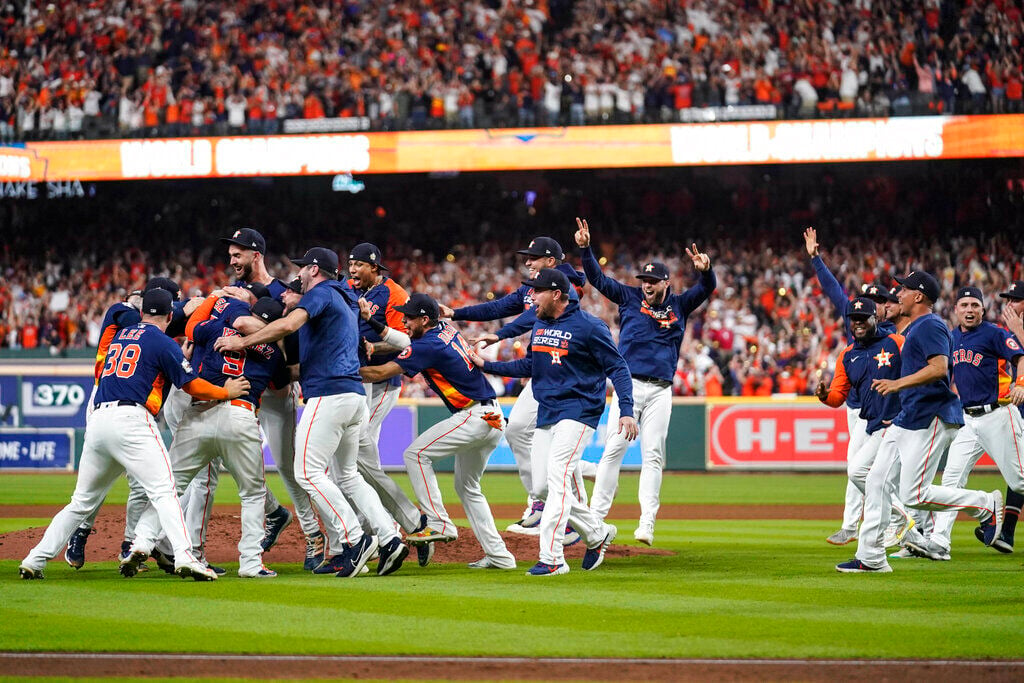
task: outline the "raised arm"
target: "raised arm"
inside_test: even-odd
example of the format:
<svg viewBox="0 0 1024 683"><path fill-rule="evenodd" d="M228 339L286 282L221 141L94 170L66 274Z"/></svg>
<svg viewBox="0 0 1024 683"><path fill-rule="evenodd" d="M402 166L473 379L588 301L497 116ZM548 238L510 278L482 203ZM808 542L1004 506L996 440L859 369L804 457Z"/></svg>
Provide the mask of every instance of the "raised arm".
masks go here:
<svg viewBox="0 0 1024 683"><path fill-rule="evenodd" d="M819 249L816 237L816 231L813 227L809 227L804 231L805 246L809 255L816 274L823 291L833 304L836 311L836 317L845 318L849 299L848 294L824 262L819 253Z"/></svg>
<svg viewBox="0 0 1024 683"><path fill-rule="evenodd" d="M589 227L586 220L576 217L578 229L575 235L575 241L580 250L582 265L588 281L603 295L614 303L621 305L628 300L631 288L609 277L605 276L600 265L590 247L590 238Z"/></svg>
<svg viewBox="0 0 1024 683"><path fill-rule="evenodd" d="M685 250L700 275L700 279L698 283L679 295L681 311L684 315L688 315L708 299L717 286L717 280L708 255L699 251L695 243L692 247Z"/></svg>

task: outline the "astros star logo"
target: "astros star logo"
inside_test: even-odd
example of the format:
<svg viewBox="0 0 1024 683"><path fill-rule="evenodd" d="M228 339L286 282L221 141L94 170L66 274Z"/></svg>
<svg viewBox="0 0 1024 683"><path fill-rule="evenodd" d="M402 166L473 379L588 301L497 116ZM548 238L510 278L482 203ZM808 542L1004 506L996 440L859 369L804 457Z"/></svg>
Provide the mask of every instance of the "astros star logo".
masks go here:
<svg viewBox="0 0 1024 683"><path fill-rule="evenodd" d="M655 269L654 268L653 264L649 264L645 266L645 272L651 272Z"/></svg>
<svg viewBox="0 0 1024 683"><path fill-rule="evenodd" d="M895 354L883 350L877 355L873 357L878 363L878 368L885 367L891 367L891 359Z"/></svg>
<svg viewBox="0 0 1024 683"><path fill-rule="evenodd" d="M853 306L855 310L859 310L863 307L863 303L859 301L855 301Z"/></svg>
<svg viewBox="0 0 1024 683"><path fill-rule="evenodd" d="M240 236L241 232L240 230L236 230L233 236L233 238L237 238Z"/></svg>

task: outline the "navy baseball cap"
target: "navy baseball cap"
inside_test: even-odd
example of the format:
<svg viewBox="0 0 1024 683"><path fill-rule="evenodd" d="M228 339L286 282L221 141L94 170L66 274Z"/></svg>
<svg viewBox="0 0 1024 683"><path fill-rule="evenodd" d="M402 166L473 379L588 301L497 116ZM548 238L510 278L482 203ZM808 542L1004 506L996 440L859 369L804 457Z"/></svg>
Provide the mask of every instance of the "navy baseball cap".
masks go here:
<svg viewBox="0 0 1024 683"><path fill-rule="evenodd" d="M653 261L643 265L635 276L640 279L668 280L670 276L667 266L661 262Z"/></svg>
<svg viewBox="0 0 1024 683"><path fill-rule="evenodd" d="M893 294L895 287L891 290L880 286L876 284L865 284L862 288L862 296L871 299L877 303L886 302L886 301L896 303L899 299Z"/></svg>
<svg viewBox="0 0 1024 683"><path fill-rule="evenodd" d="M302 294L302 286L300 278L297 277L285 284L287 289L299 294Z"/></svg>
<svg viewBox="0 0 1024 683"><path fill-rule="evenodd" d="M848 303L847 314L850 318L854 317L866 318L876 315L876 302L867 296L862 296L852 300Z"/></svg>
<svg viewBox="0 0 1024 683"><path fill-rule="evenodd" d="M536 238L529 243L528 247L517 251L518 254L522 255L538 257L552 257L560 261L564 259L564 253L561 247L557 241L551 238L542 236Z"/></svg>
<svg viewBox="0 0 1024 683"><path fill-rule="evenodd" d="M957 302L964 298L975 298L979 300L984 307L984 298L980 288L971 286L965 286L957 289L956 300Z"/></svg>
<svg viewBox="0 0 1024 683"><path fill-rule="evenodd" d="M161 288L154 288L147 291L143 294L142 313L147 315L164 316L171 313L173 306L173 301L171 293L165 289Z"/></svg>
<svg viewBox="0 0 1024 683"><path fill-rule="evenodd" d="M266 297L270 297L270 293L267 286L258 282L251 282L244 285L242 288L251 292L257 300Z"/></svg>
<svg viewBox="0 0 1024 683"><path fill-rule="evenodd" d="M305 255L301 257L291 259L293 263L300 266L317 265L320 269L325 271L336 277L338 272L338 265L339 263L337 255L333 250L322 247L313 247L307 251Z"/></svg>
<svg viewBox="0 0 1024 683"><path fill-rule="evenodd" d="M937 301L940 295L941 290L938 281L929 273L922 271L913 271L907 275L902 277L894 277L895 280L905 288L921 292L933 303Z"/></svg>
<svg viewBox="0 0 1024 683"><path fill-rule="evenodd" d="M266 244L262 235L256 230L249 228L241 228L234 231L231 237L221 238L221 242L228 244L232 244L261 253L265 253L266 249Z"/></svg>
<svg viewBox="0 0 1024 683"><path fill-rule="evenodd" d="M178 300L180 297L180 286L173 280L166 277L154 277L149 280L144 288L143 293L156 289L161 289L171 294L173 300Z"/></svg>
<svg viewBox="0 0 1024 683"><path fill-rule="evenodd" d="M1013 300L1019 300L1024 299L1024 281L1020 280L1011 283L1011 284L1007 291L999 294L1000 298L1005 298Z"/></svg>
<svg viewBox="0 0 1024 683"><path fill-rule="evenodd" d="M382 263L382 252L375 244L363 242L353 247L349 254L349 260L359 261L377 266L382 269L389 269Z"/></svg>
<svg viewBox="0 0 1024 683"><path fill-rule="evenodd" d="M566 275L557 269L545 268L539 271L536 277L530 280L522 280L523 284L527 285L536 290L557 290L568 296L572 287Z"/></svg>
<svg viewBox="0 0 1024 683"><path fill-rule="evenodd" d="M438 305L434 299L425 293L412 293L405 304L394 306L394 309L408 316L413 317L427 316L432 320L437 320L439 316L439 309Z"/></svg>
<svg viewBox="0 0 1024 683"><path fill-rule="evenodd" d="M251 309L252 314L268 323L279 319L284 314L284 305L279 301L268 296L259 298L252 306Z"/></svg>

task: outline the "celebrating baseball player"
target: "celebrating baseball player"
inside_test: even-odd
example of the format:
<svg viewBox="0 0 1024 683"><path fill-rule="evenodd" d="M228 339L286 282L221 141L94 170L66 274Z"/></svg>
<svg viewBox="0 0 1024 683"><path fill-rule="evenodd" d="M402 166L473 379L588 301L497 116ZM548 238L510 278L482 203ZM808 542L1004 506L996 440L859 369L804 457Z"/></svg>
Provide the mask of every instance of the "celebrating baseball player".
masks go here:
<svg viewBox="0 0 1024 683"><path fill-rule="evenodd" d="M538 405L532 390L532 382L528 381L517 398L510 413L506 430L506 439L515 459L521 480L528 495L527 506L520 521L512 524L507 530L522 533L536 533L543 511L543 497L537 495L536 490L545 488L543 477L536 481L532 474L532 442L537 419ZM488 321L526 314L534 305L533 290L524 284L511 293L495 301L482 303L453 310L445 306L440 306L440 316L454 320ZM529 278L534 278L542 268L559 269L574 285L583 287L585 277L564 261L564 253L559 243L550 237L543 236L532 239L527 247L517 251L524 259ZM505 338L512 338L533 328L529 317L515 320L501 329L497 335L486 335L477 340L489 344ZM581 473L573 472L573 489L584 503L586 494ZM569 292L570 299L579 302L579 295L575 286Z"/></svg>
<svg viewBox="0 0 1024 683"><path fill-rule="evenodd" d="M1003 512L1001 492L971 491L932 484L942 455L963 423L963 413L958 397L950 390L949 371L953 337L946 325L932 310L941 290L935 278L927 272L915 271L904 277L895 279L904 287L899 294L901 313L911 321L904 331L900 377L896 379L874 379L871 388L883 396L899 394L902 408L883 438L876 460L868 474L865 489L864 517L855 558L836 567L839 572L891 572L885 555L883 523L888 520L890 505L890 487L885 484L898 478L900 498L905 507L932 511L965 510L983 522L985 544L990 546L1000 532Z"/></svg>
<svg viewBox="0 0 1024 683"><path fill-rule="evenodd" d="M1024 402L1024 352L1016 338L1008 331L984 319L985 310L983 295L979 288L967 286L957 290L956 313L959 323L953 331L952 376L963 407L964 426L957 433L950 446L942 479L943 487L965 487L970 472L983 454L987 453L995 462L1011 490L1024 494L1024 470L1021 465L1020 452L1024 444L1024 427L1018 407ZM929 537L921 543L911 542L906 546L913 553L934 560L949 560L952 529L957 512L936 512L934 527ZM1008 366L1014 366L1017 379L1012 385ZM999 541L998 536L989 544L994 545Z"/></svg>
<svg viewBox="0 0 1024 683"><path fill-rule="evenodd" d="M326 529L331 555L313 572L349 578L358 575L373 553L379 551L378 576L396 572L409 551L396 532L392 520L372 487L359 475L356 465L359 438L368 413L358 363L357 297L345 281L338 281L338 256L333 250L316 246L292 262L299 266L304 295L288 315L249 335L218 337L214 348L218 351L241 351L247 347L274 342L298 331L300 338L300 382L306 405L296 433L297 450L302 449L295 461L295 478L314 501ZM364 533L346 495L372 525L377 537Z"/></svg>
<svg viewBox="0 0 1024 683"><path fill-rule="evenodd" d="M568 573L569 568L565 561L563 547L566 520L578 532L588 547L581 568L591 571L599 566L617 531L571 494L571 478L578 465L584 446L597 427L606 403L606 378L612 379L620 410L618 428L628 441L637 438L638 427L633 415L632 385L627 364L615 346L605 322L581 310L579 302L569 299L572 286L564 272L543 267L534 278L523 282L532 289L538 320L534 326L528 356L513 362L486 362L474 355L474 362L488 373L513 377L531 377L538 405L537 426L532 443L534 487L538 498L545 497L545 504L540 525L540 554L538 563L527 572L534 577ZM536 489L538 481L546 481L546 492Z"/></svg>
<svg viewBox="0 0 1024 683"><path fill-rule="evenodd" d="M1000 297L1006 300L1001 315L1004 324L1014 335L1020 345L1024 340L1024 281L1013 281L1006 292L1000 293ZM1004 553L1013 553L1015 529L1024 505L1024 494L1014 491L1008 487L1006 490L1003 528L998 538L993 543L993 547ZM975 529L975 535L982 541L984 532L980 527Z"/></svg>
<svg viewBox="0 0 1024 683"><path fill-rule="evenodd" d="M435 542L447 542L457 538L457 529L445 509L432 465L436 459L455 456L455 488L472 529L485 554L483 558L470 564L471 568L515 569L516 564L498 532L489 506L480 486L480 480L489 457L499 442L504 420L493 389L471 359L471 349L460 333L449 323L438 321L439 309L435 301L426 294L414 293L406 303L394 308L402 315L412 344L387 364L362 367L360 373L367 382L379 382L404 374L412 376L420 373L452 413L450 417L421 433L405 451L404 456L408 473L418 500L425 511L427 527L406 537L422 550L418 559L423 567L430 562Z"/></svg>
<svg viewBox="0 0 1024 683"><path fill-rule="evenodd" d="M19 573L23 579L42 579L44 564L61 550L79 524L98 508L116 479L126 470L143 486L173 549L176 574L198 580L215 580L217 576L194 557L173 481L167 474L170 470L168 455L153 419L163 403L168 382L183 389L200 400L226 400L238 398L250 388L245 377L233 378L222 387L215 386L195 375L178 345L164 333L172 317L172 295L163 289L152 289L143 295L141 323L120 329L111 339L95 397L94 414L88 423L76 487L70 503L54 518L41 540L20 565Z"/></svg>
<svg viewBox="0 0 1024 683"><path fill-rule="evenodd" d="M580 249L584 271L589 282L607 298L618 305L620 324L619 349L628 366L632 379L633 411L639 423L642 463L639 481L640 521L633 538L646 545L653 545L655 520L660 506L660 492L666 457L665 446L672 408L672 383L688 316L710 297L718 284L708 255L700 252L695 244L685 252L701 275L699 283L679 294L670 293L669 271L663 263L651 262L642 266L636 276L642 285L630 287L604 275L590 247L591 238L587 221L577 218L576 243ZM592 510L603 520L608 514L617 488L619 472L628 444L620 431L609 436L597 470L591 505ZM607 424L615 424L618 419L617 402L613 400Z"/></svg>

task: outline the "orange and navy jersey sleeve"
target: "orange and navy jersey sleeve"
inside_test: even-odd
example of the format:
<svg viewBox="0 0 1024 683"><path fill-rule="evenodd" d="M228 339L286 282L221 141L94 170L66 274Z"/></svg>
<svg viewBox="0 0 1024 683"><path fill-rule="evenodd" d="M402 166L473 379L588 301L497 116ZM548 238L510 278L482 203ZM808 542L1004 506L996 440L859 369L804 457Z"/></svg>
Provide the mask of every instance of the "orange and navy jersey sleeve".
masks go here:
<svg viewBox="0 0 1024 683"><path fill-rule="evenodd" d="M102 332L99 342L95 359L94 374L94 382L98 384L102 370L104 366L107 353L111 342L118 329L117 325L108 325Z"/></svg>
<svg viewBox="0 0 1024 683"><path fill-rule="evenodd" d="M849 393L851 383L845 367L845 358L847 353L852 347L852 345L846 347L842 350L837 358L833 380L829 388L829 393L824 402L831 407L836 408L840 407L845 401Z"/></svg>
<svg viewBox="0 0 1024 683"><path fill-rule="evenodd" d="M385 283L389 291L389 296L386 308L385 317L385 324L392 329L401 330L405 329L402 323L403 314L395 310L395 306L403 305L408 301L409 296L405 289L392 279L388 278Z"/></svg>
<svg viewBox="0 0 1024 683"><path fill-rule="evenodd" d="M218 297L210 295L203 302L191 315L185 329L185 333L188 339L192 340L196 326L209 319L218 301Z"/></svg>
<svg viewBox="0 0 1024 683"><path fill-rule="evenodd" d="M896 333L892 333L888 335L891 339L893 339L897 346L900 351L902 351L905 340L905 338L903 335Z"/></svg>

